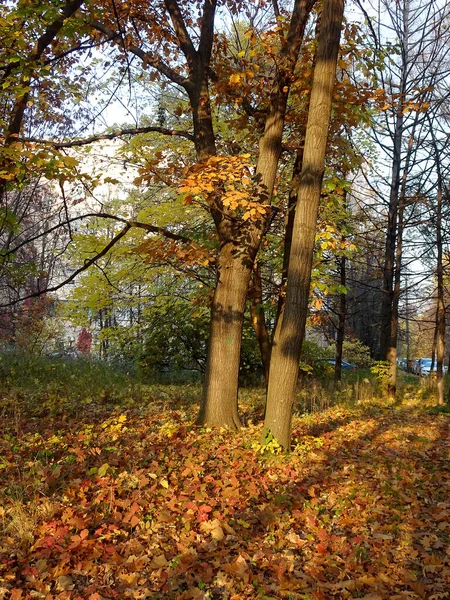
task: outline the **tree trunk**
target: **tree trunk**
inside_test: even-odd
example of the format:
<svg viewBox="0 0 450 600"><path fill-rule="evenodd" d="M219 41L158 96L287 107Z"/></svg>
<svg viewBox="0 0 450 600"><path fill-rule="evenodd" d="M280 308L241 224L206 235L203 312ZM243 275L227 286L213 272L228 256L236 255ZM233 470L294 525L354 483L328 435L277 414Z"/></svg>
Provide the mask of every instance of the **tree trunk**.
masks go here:
<svg viewBox="0 0 450 600"><path fill-rule="evenodd" d="M390 362L391 354L391 333L392 321L394 273L395 266L398 211L400 183L401 155L401 147L403 135L403 126L404 118L402 114L397 114L394 136L393 161L389 203L388 218L385 247L385 258L383 270L383 290L381 314L380 356L382 360Z"/></svg>
<svg viewBox="0 0 450 600"><path fill-rule="evenodd" d="M438 332L439 314L438 307L436 307L435 320L435 325L433 338L431 358L431 363L430 372L432 372L436 370L436 353L438 337Z"/></svg>
<svg viewBox="0 0 450 600"><path fill-rule="evenodd" d="M222 245L218 260L218 279L211 311L210 335L202 401L197 423L210 426L238 427L237 399L241 338L246 297L254 261L263 235L269 211L256 222L237 222L233 211L226 215L223 207L219 205L211 208ZM259 144L259 156L256 171L258 182L258 201L270 206L280 154L285 113L290 86L308 17L315 0L296 0L294 7L289 32L280 54L278 73L271 92L269 109L264 131ZM203 136L207 140L211 136Z"/></svg>
<svg viewBox="0 0 450 600"><path fill-rule="evenodd" d="M237 400L243 316L246 302L248 286L252 268L253 258L241 254L231 242L223 246L218 261L218 278L211 311L211 323L207 362L201 407L197 422L211 426L219 426L235 429L240 426Z"/></svg>
<svg viewBox="0 0 450 600"><path fill-rule="evenodd" d="M395 268L390 321L390 333L389 337L386 341L387 347L385 351L385 358L389 363L388 395L395 397L397 385L397 348L399 325L399 306L401 291L402 259L403 253L403 246L404 220L406 204L406 186L409 173L413 149L415 132L418 122L419 112L417 112L409 140L407 152L405 159L405 165L403 170L398 202L398 222L396 238L395 257Z"/></svg>
<svg viewBox="0 0 450 600"><path fill-rule="evenodd" d="M387 345L384 358L389 364L388 395L395 397L397 384L397 346L399 322L399 304L401 289L402 253L403 241L405 196L405 191L403 188L398 209L398 226L395 253L395 267L394 284L392 292L392 299L390 319L390 334L388 340L386 341ZM406 167L404 173L404 178L406 181Z"/></svg>
<svg viewBox="0 0 450 600"><path fill-rule="evenodd" d="M342 372L343 345L345 334L346 302L346 293L341 293L339 299L339 316L336 341L335 364L335 382L341 382ZM340 285L346 286L346 259L343 255L340 260Z"/></svg>
<svg viewBox="0 0 450 600"><path fill-rule="evenodd" d="M280 294L278 299L277 312L273 334L275 334L281 314L282 314L284 306L287 277L291 248L296 206L302 166L304 145L297 151L292 173L288 199L286 223L283 251L283 262L281 276Z"/></svg>
<svg viewBox="0 0 450 600"><path fill-rule="evenodd" d="M444 290L443 246L442 233L442 215L443 193L443 185L440 158L435 137L433 131L432 135L435 152L435 158L437 173L438 184L437 188L437 207L436 230L437 260L437 340L436 350L437 366L436 372L437 378L437 386L438 404L442 406L445 402L444 397L443 365L445 357L445 338L446 328Z"/></svg>
<svg viewBox="0 0 450 600"><path fill-rule="evenodd" d="M263 368L266 387L268 384L271 350L270 337L267 328L262 301L262 286L260 266L256 264L253 271L253 275L249 291L250 307L252 324L259 346Z"/></svg>
<svg viewBox="0 0 450 600"><path fill-rule="evenodd" d="M339 48L344 6L344 0L324 0L309 111L302 170L299 189L289 264L285 306L275 334L271 361L265 424L265 430L271 434L285 450L290 448L292 411L298 375L299 362L306 321L317 218L325 161L325 156Z"/></svg>
<svg viewBox="0 0 450 600"><path fill-rule="evenodd" d="M437 283L437 301L436 324L436 334L437 384L438 404L442 406L445 402L444 395L443 365L445 357L446 309L445 311L444 286L443 246L442 225L442 219L443 199L444 183L442 173L441 158L431 118L428 115L429 128L431 135L434 153L435 166L437 175L437 196L436 221L437 269L436 267Z"/></svg>

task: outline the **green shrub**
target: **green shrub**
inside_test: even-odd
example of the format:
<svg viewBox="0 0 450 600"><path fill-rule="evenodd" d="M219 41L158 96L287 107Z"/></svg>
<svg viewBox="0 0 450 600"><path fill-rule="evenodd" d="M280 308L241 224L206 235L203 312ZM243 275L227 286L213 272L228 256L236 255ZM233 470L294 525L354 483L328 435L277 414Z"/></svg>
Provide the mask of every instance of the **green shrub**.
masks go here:
<svg viewBox="0 0 450 600"><path fill-rule="evenodd" d="M352 340L345 340L343 346L343 360L344 360L361 368L370 367L372 363L369 346L364 345L360 340L354 339ZM333 344L328 347L325 351L328 358L335 358L335 345Z"/></svg>

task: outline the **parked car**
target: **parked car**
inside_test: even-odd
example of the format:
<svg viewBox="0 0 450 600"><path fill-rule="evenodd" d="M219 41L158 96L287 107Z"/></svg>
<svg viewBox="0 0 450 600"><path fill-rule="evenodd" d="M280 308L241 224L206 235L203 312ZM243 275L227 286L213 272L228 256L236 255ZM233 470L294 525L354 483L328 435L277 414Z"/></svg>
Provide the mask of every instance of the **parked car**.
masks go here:
<svg viewBox="0 0 450 600"><path fill-rule="evenodd" d="M420 359L416 359L412 361L411 372L412 373L418 375L419 363Z"/></svg>
<svg viewBox="0 0 450 600"><path fill-rule="evenodd" d="M415 361L415 374L422 376L429 376L431 372L432 361L433 363L432 358L421 358ZM433 372L436 374L437 364L435 359L433 368ZM448 369L447 366L443 366L443 371L445 375Z"/></svg>
<svg viewBox="0 0 450 600"><path fill-rule="evenodd" d="M407 359L405 358L398 358L397 361L398 367L405 371L407 371Z"/></svg>
<svg viewBox="0 0 450 600"><path fill-rule="evenodd" d="M350 363L346 361L342 360L341 365L341 369L344 370L348 370L355 371L359 368L357 366ZM333 366L335 366L337 360L333 359L324 359L326 360L324 361Z"/></svg>

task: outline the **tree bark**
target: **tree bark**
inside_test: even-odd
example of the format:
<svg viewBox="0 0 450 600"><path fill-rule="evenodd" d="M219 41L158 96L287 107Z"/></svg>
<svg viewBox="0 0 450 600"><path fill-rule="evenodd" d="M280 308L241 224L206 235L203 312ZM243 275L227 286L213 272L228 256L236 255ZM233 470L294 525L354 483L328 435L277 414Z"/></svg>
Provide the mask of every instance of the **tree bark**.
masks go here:
<svg viewBox="0 0 450 600"><path fill-rule="evenodd" d="M335 381L340 383L342 376L342 369L343 347L345 332L346 306L346 293L341 293L339 297L339 315L336 341L335 364ZM340 260L340 285L346 286L346 257L342 256Z"/></svg>
<svg viewBox="0 0 450 600"><path fill-rule="evenodd" d="M213 207L212 212L222 245L218 261L219 274L211 311L211 321L206 371L201 405L197 423L210 426L238 427L237 400L241 339L246 296L255 259L264 233L269 211L259 221L234 223L236 217L232 214L225 220L223 207ZM271 92L269 110L263 135L259 144L259 155L256 171L256 179L258 183L258 201L268 206L271 202L281 150L282 136L288 96L291 82L309 14L316 0L296 0L294 7L289 32L281 52L278 73Z"/></svg>
<svg viewBox="0 0 450 600"><path fill-rule="evenodd" d="M437 302L436 325L436 351L437 367L436 369L438 404L441 405L445 404L444 393L443 365L445 358L446 309L445 311L444 284L443 247L442 218L444 182L442 176L441 159L431 119L428 117L435 159L435 164L437 175L437 195L436 218L436 230L437 264L436 272L437 280Z"/></svg>
<svg viewBox="0 0 450 600"><path fill-rule="evenodd" d="M385 358L389 363L388 395L395 397L397 386L397 348L399 325L399 306L401 291L402 259L403 253L403 237L405 225L406 193L406 186L412 157L415 133L419 118L419 114L417 112L410 136L400 185L397 210L397 226L395 250L395 265L394 278L390 311L390 330L388 339L386 341Z"/></svg>
<svg viewBox="0 0 450 600"><path fill-rule="evenodd" d="M250 308L252 324L259 346L264 375L266 386L268 385L271 351L271 345L269 333L267 328L263 306L261 272L259 264L255 264L249 291Z"/></svg>
<svg viewBox="0 0 450 600"><path fill-rule="evenodd" d="M303 153L304 145L297 151L292 173L288 199L286 223L283 251L283 262L281 276L280 294L278 300L276 320L275 319L274 335L277 328L279 320L284 308L287 277L292 241L297 197L299 188L303 157Z"/></svg>
<svg viewBox="0 0 450 600"><path fill-rule="evenodd" d="M252 263L239 253L234 244L228 243L223 247L218 260L218 278L211 311L211 323L208 356L204 384L203 399L197 423L212 426L220 426L235 429L239 427L238 406L237 401L243 314L247 296L248 284L252 268Z"/></svg>
<svg viewBox="0 0 450 600"><path fill-rule="evenodd" d="M385 257L383 269L383 291L381 313L380 356L381 360L390 361L391 349L391 332L392 320L394 276L398 213L400 182L401 158L401 148L403 136L403 126L404 118L401 113L396 115L396 122L394 134L393 160L388 215L388 219L385 246Z"/></svg>
<svg viewBox="0 0 450 600"><path fill-rule="evenodd" d="M344 6L344 0L324 0L308 117L303 162L294 225L291 253L289 263L285 306L275 334L271 360L265 423L265 430L271 434L285 450L290 448L292 411L298 375L301 347L304 335L308 304L316 226L321 189L325 163L325 156L339 48Z"/></svg>

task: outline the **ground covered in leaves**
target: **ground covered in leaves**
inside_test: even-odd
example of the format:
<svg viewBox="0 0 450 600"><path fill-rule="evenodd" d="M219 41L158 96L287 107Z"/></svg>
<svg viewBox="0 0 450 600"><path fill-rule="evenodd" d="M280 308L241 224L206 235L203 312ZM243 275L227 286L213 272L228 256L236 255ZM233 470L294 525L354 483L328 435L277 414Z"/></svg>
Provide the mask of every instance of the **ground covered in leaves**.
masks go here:
<svg viewBox="0 0 450 600"><path fill-rule="evenodd" d="M257 424L261 408L247 408L247 427L238 433L204 430L191 426L194 408L171 405L169 392L166 399L124 403L119 407L103 402L91 402L75 409L54 410L13 394L3 399L0 470L0 598L25 599L217 599L302 599L363 598L367 600L421 598L450 599L450 418L444 414L432 414L414 399L397 405L384 401L365 401L351 408L335 407L321 413L295 417L294 452L288 457L260 452L261 425Z"/></svg>

